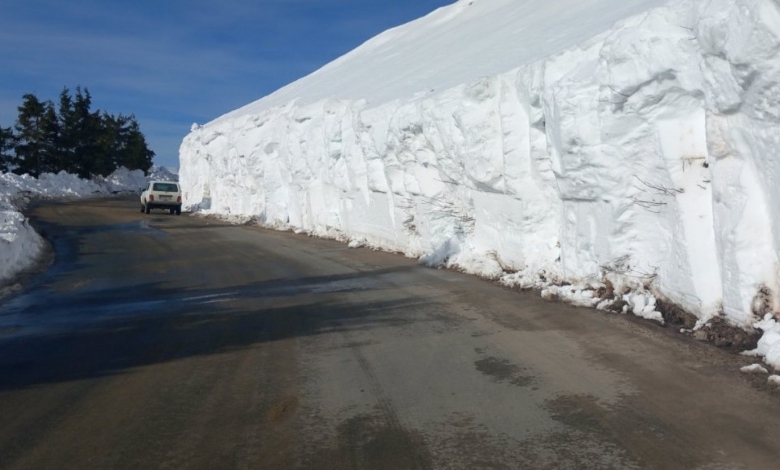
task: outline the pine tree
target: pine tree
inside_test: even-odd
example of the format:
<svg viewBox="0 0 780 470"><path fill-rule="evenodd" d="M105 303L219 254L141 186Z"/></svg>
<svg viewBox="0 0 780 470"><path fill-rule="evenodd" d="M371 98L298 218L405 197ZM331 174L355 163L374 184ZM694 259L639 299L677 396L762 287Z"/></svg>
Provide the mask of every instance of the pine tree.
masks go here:
<svg viewBox="0 0 780 470"><path fill-rule="evenodd" d="M57 172L61 170L60 158L59 125L57 115L54 104L48 100L44 105L44 110L42 120L42 138L41 147L42 151L39 172Z"/></svg>
<svg viewBox="0 0 780 470"><path fill-rule="evenodd" d="M76 119L73 104L69 88L65 87L60 94L59 100L58 119L58 126L59 130L58 139L58 166L60 170L64 170L69 173L77 174L76 150L78 138L76 127Z"/></svg>
<svg viewBox="0 0 780 470"><path fill-rule="evenodd" d="M16 167L14 171L18 174L29 173L36 177L40 175L44 156L44 116L45 106L34 94L24 94L22 105L18 107L19 114L15 126L16 135L15 156L12 160L12 164Z"/></svg>
<svg viewBox="0 0 780 470"><path fill-rule="evenodd" d="M107 175L122 165L130 169L148 170L155 154L149 148L135 116L114 115L99 111L91 111L92 99L88 89L77 87L73 96L68 88L63 88L59 97L59 109L50 101L42 102L33 94L24 95L14 130L0 128L0 170L12 169L18 173L29 173L37 177L43 172L57 172L61 170L76 174L83 178L93 175Z"/></svg>
<svg viewBox="0 0 780 470"><path fill-rule="evenodd" d="M76 164L76 172L81 178L86 178L93 174L100 174L103 170L102 166L98 160L100 156L97 154L99 149L98 144L100 121L98 112L91 112L91 96L88 90L77 87L75 98L73 102L73 115L75 131L75 146L74 150Z"/></svg>
<svg viewBox="0 0 780 470"><path fill-rule="evenodd" d="M119 116L125 119L121 140L122 144L117 161L117 166L123 166L131 170L140 169L146 172L151 167L155 153L149 149L145 138L135 117L132 115L126 118Z"/></svg>
<svg viewBox="0 0 780 470"><path fill-rule="evenodd" d="M10 166L12 162L12 156L10 152L14 146L14 136L11 128L4 128L0 127L0 172L6 172L10 170Z"/></svg>

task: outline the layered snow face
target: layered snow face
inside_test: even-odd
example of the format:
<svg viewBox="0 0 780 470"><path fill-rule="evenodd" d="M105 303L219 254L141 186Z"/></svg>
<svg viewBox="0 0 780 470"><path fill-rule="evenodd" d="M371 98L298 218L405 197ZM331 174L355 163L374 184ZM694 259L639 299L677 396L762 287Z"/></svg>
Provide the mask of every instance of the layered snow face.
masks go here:
<svg viewBox="0 0 780 470"><path fill-rule="evenodd" d="M58 174L42 174L38 179L27 175L20 176L10 173L0 173L0 285L22 270L31 266L43 245L43 241L29 224L27 219L21 212L21 206L30 198L79 197L108 194L127 191L135 191L144 186L146 179L142 170L131 171L122 168L105 178L98 178L91 180L80 179L76 176L62 172Z"/></svg>
<svg viewBox="0 0 780 470"><path fill-rule="evenodd" d="M255 218L271 226L293 228L402 252L433 264L444 263L515 285L541 288L584 305L604 305L596 290L605 285L635 313L657 320L656 297L675 302L705 321L720 313L735 325L748 327L765 314L780 311L780 184L780 6L773 0L596 1L592 2L477 0L461 1L413 23L387 32L319 71L259 101L193 130L180 147L181 179L186 204L204 212Z"/></svg>

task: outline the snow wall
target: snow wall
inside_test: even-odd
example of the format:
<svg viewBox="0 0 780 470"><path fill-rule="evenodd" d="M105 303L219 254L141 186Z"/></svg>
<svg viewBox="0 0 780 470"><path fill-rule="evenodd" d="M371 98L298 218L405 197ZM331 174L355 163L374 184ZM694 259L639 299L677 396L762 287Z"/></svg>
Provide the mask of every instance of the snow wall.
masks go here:
<svg viewBox="0 0 780 470"><path fill-rule="evenodd" d="M581 2L479 0L461 1L403 27L388 31L319 71L255 103L192 130L181 145L180 162L185 204L203 212L255 218L266 225L305 231L418 256L432 264L443 263L520 286L542 288L571 284L587 298L601 285L611 284L617 293L629 289L673 301L705 321L721 313L733 324L747 327L764 314L780 311L780 7L777 0L700 0L611 2L629 8L584 39L590 30L573 27L596 22L579 9L558 30L533 18L520 25L511 24L513 10L520 16L531 7L561 12ZM472 41L497 41L491 50L479 42L470 57L459 57L457 47L433 56L390 73L372 61L394 61L404 48L430 54L424 34L455 44L465 29ZM523 37L499 37L502 31L519 31L535 25L534 45L553 43L545 58L523 53ZM468 25L484 25L483 33L456 23L470 7L476 10ZM610 2L598 0L589 3L609 11ZM571 25L572 36L556 35ZM431 68L441 71L435 76L423 75Z"/></svg>

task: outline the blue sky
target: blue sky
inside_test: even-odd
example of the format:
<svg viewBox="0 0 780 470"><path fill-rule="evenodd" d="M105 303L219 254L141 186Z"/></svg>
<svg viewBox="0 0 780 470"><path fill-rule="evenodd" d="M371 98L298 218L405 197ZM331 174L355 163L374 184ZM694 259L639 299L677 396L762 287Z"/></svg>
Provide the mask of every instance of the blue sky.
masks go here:
<svg viewBox="0 0 780 470"><path fill-rule="evenodd" d="M204 123L263 96L315 70L385 30L420 17L455 0L396 0L389 2L370 0L68 0L0 0L0 127L12 126L24 93L35 93L40 99L56 101L62 87L86 86L92 95L94 108L117 114L135 114L156 155L155 164L178 167L178 147L193 122Z"/></svg>

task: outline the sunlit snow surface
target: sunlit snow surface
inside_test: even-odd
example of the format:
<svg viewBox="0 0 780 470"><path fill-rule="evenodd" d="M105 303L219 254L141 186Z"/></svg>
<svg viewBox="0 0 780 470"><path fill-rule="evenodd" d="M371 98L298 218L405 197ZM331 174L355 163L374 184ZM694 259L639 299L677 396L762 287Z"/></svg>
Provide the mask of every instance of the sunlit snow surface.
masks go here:
<svg viewBox="0 0 780 470"><path fill-rule="evenodd" d="M620 299L625 311L661 321L655 299L671 300L705 321L720 313L733 324L749 327L768 313L780 311L780 157L780 6L773 0L593 0L475 0L456 2L421 19L382 34L320 70L252 104L193 129L181 146L180 161L185 204L202 212L256 219L266 225L299 230L406 253L432 265L445 264L514 285L542 289L547 295L598 308ZM614 299L595 296L608 280L614 290Z"/></svg>

